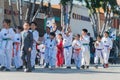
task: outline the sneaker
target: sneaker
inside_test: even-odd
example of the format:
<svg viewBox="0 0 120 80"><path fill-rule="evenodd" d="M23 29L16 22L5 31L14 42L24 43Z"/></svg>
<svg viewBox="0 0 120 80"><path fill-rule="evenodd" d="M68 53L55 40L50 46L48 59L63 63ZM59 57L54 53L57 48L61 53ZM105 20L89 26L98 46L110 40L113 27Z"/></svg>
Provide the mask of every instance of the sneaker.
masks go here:
<svg viewBox="0 0 120 80"><path fill-rule="evenodd" d="M10 69L6 69L5 71L10 71Z"/></svg>
<svg viewBox="0 0 120 80"><path fill-rule="evenodd" d="M80 67L83 69L85 69L85 66L83 65Z"/></svg>
<svg viewBox="0 0 120 80"><path fill-rule="evenodd" d="M71 69L71 67L69 66L65 67L68 69Z"/></svg>
<svg viewBox="0 0 120 80"><path fill-rule="evenodd" d="M43 68L49 68L49 64L45 64L47 65Z"/></svg>
<svg viewBox="0 0 120 80"><path fill-rule="evenodd" d="M89 69L89 66L86 66L86 69Z"/></svg>
<svg viewBox="0 0 120 80"><path fill-rule="evenodd" d="M98 69L98 65L93 66L97 69Z"/></svg>
<svg viewBox="0 0 120 80"><path fill-rule="evenodd" d="M0 69L0 71L2 71L6 69L3 65Z"/></svg>

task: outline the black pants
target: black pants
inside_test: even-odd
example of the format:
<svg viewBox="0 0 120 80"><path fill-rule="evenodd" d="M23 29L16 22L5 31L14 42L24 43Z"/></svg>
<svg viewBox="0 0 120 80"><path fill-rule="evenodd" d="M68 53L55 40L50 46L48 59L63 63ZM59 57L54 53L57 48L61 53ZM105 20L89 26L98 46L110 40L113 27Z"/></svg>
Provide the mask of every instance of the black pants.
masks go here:
<svg viewBox="0 0 120 80"><path fill-rule="evenodd" d="M23 65L25 65L26 69L31 70L31 52L27 50L29 49L24 49L23 47L22 54Z"/></svg>

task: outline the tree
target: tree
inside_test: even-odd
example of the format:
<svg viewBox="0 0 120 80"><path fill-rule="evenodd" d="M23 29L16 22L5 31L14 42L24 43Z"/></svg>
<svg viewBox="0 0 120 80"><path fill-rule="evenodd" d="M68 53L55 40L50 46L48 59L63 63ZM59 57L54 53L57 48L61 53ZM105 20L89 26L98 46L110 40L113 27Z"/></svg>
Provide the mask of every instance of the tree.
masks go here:
<svg viewBox="0 0 120 80"><path fill-rule="evenodd" d="M34 12L36 1L36 0L33 1L31 12L30 15L30 22L32 22L32 17L33 19Z"/></svg>
<svg viewBox="0 0 120 80"><path fill-rule="evenodd" d="M63 15L64 19L63 18L64 22L64 24L63 22L65 29L64 31L66 31L68 26L70 26L70 22L71 16L73 5L73 0L62 0L60 1L62 5L62 10L64 17ZM68 3L70 6L70 11L68 13Z"/></svg>
<svg viewBox="0 0 120 80"><path fill-rule="evenodd" d="M13 22L14 27L18 26L16 24L16 22L14 18L14 13L12 5L12 0L9 0L9 7L11 11L12 22Z"/></svg>
<svg viewBox="0 0 120 80"><path fill-rule="evenodd" d="M90 17L93 24L93 28L96 35L97 37L98 31L98 27L100 23L101 22L97 22L100 21L99 15L100 17L99 12L100 14L100 9L101 7L104 11L105 19L101 33L101 36L105 30L107 26L111 26L111 24L112 16L110 15L115 14L116 14L115 10L116 12L116 5L117 7L116 0L85 0L86 4L86 7L89 9L90 13Z"/></svg>
<svg viewBox="0 0 120 80"><path fill-rule="evenodd" d="M30 12L31 0L27 1L27 8L25 17L25 21L26 20L30 21L28 19L30 15L29 12Z"/></svg>
<svg viewBox="0 0 120 80"><path fill-rule="evenodd" d="M45 0L42 0L40 3L38 8L34 16L33 17L32 21L34 21L36 17L42 8L43 6L43 1Z"/></svg>
<svg viewBox="0 0 120 80"><path fill-rule="evenodd" d="M23 15L22 10L23 4L23 0L17 0L17 5L18 15L19 25L22 26L23 18L22 13Z"/></svg>

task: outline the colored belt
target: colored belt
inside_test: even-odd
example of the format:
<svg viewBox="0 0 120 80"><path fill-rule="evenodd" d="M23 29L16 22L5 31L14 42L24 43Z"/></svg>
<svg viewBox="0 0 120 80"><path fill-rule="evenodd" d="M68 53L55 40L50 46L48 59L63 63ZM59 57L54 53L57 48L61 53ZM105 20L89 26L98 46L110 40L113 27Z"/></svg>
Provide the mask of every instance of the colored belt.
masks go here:
<svg viewBox="0 0 120 80"><path fill-rule="evenodd" d="M104 45L105 47L109 47L109 45Z"/></svg>
<svg viewBox="0 0 120 80"><path fill-rule="evenodd" d="M86 46L90 45L85 43L82 45Z"/></svg>
<svg viewBox="0 0 120 80"><path fill-rule="evenodd" d="M80 51L82 49L78 48L80 49L75 49L75 51Z"/></svg>
<svg viewBox="0 0 120 80"><path fill-rule="evenodd" d="M95 50L100 50L100 51L104 49L97 49Z"/></svg>
<svg viewBox="0 0 120 80"><path fill-rule="evenodd" d="M70 46L66 46L63 48L67 48L67 49L73 45L68 45Z"/></svg>
<svg viewBox="0 0 120 80"><path fill-rule="evenodd" d="M4 38L2 39L3 41L12 40L10 38Z"/></svg>

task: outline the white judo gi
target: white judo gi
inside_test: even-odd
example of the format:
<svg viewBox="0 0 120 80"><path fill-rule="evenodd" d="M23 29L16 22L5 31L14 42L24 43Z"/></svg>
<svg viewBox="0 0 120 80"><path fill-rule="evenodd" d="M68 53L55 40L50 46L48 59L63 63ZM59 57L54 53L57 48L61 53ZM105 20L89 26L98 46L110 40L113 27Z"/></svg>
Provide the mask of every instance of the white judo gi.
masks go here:
<svg viewBox="0 0 120 80"><path fill-rule="evenodd" d="M22 63L21 54L22 56L20 47L21 45L21 34L17 33L16 33L14 37L14 43L13 50L14 48L13 55L14 63L16 68L18 68L22 66Z"/></svg>
<svg viewBox="0 0 120 80"><path fill-rule="evenodd" d="M84 65L89 66L90 62L90 46L89 48L90 37L86 35L87 36L83 36L83 40L82 38L81 42L83 46L82 53L82 61L81 59L82 63L80 64Z"/></svg>
<svg viewBox="0 0 120 80"><path fill-rule="evenodd" d="M81 53L82 45L80 41L81 40L74 40L72 44L72 46L74 50L73 57L75 62L76 68L80 68L81 66Z"/></svg>
<svg viewBox="0 0 120 80"><path fill-rule="evenodd" d="M67 35L63 33L62 36L63 36L63 40L64 52L65 65L68 67L72 66L71 65L71 61L72 53L72 40L73 36L71 32L69 35L70 36L65 36Z"/></svg>
<svg viewBox="0 0 120 80"><path fill-rule="evenodd" d="M45 60L45 63L48 64L49 62L49 55L48 54L49 52L47 47L45 47L45 55L44 53L45 57L44 56ZM45 46L48 40L49 38L50 40L50 34L45 33L44 36L44 42Z"/></svg>
<svg viewBox="0 0 120 80"><path fill-rule="evenodd" d="M34 67L35 65L35 61L37 53L36 47L39 37L39 32L36 30L32 31L31 29L30 32L32 32L33 36L33 45L31 53L31 67Z"/></svg>
<svg viewBox="0 0 120 80"><path fill-rule="evenodd" d="M1 31L2 47L3 55L3 56L2 60L1 58L2 66L6 67L6 69L10 69L11 65L12 56L13 42L15 33L13 29L11 28L7 29L3 28Z"/></svg>
<svg viewBox="0 0 120 80"><path fill-rule="evenodd" d="M110 52L109 48L110 49L112 49L113 44L112 40L108 37L108 38L103 37L102 40L104 47L103 51L104 61L105 64L109 64L108 63Z"/></svg>
<svg viewBox="0 0 120 80"><path fill-rule="evenodd" d="M103 58L104 60L103 51L104 47L103 42L96 41L95 44L95 51L94 62L97 66L98 64L99 59L100 59L100 63L104 64L103 63ZM98 45L97 46L97 44L98 44Z"/></svg>
<svg viewBox="0 0 120 80"><path fill-rule="evenodd" d="M45 42L45 47L47 48L45 49L45 55L47 55L47 57L48 59L47 59L47 63L49 63L50 66L51 66L51 68L54 68L56 64L56 54L57 54L57 47L56 46L57 46L57 44L55 39L51 40L51 39L47 39L47 41ZM45 57L46 57L46 56Z"/></svg>
<svg viewBox="0 0 120 80"><path fill-rule="evenodd" d="M39 51L40 61L40 65L43 65L44 64L45 56L45 45L44 44L40 44L38 47L38 48L40 52Z"/></svg>

